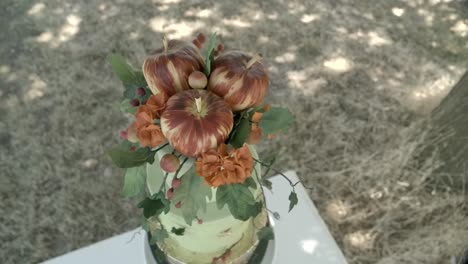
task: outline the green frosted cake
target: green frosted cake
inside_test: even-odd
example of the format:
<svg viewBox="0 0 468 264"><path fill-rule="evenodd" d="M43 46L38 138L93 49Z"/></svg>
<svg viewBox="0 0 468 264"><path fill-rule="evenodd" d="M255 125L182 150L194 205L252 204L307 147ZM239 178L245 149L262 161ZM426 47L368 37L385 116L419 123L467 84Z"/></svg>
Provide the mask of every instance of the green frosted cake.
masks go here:
<svg viewBox="0 0 468 264"><path fill-rule="evenodd" d="M168 237L159 246L167 253L171 263L212 263L215 258L223 258L230 263L245 263L255 248L258 240L256 233L267 223L267 214L265 209L256 217L246 221L236 220L226 206L219 210L216 204L216 188L210 188L211 194L211 199L207 198L206 211L200 211L198 218L193 221L191 225L187 224L182 213L183 203L179 209L172 205L170 211L166 214L161 214L159 218L160 224L156 219L150 222L150 232L156 233L162 224L166 230L179 229L184 228L184 235L177 235L171 232ZM163 181L164 174L159 165L159 160L166 154L172 151L172 147L168 146L158 152L155 158L155 163L147 165L147 186L151 194L157 193ZM201 177L197 175L190 176L187 172L193 169L195 160L191 159L186 161L178 175L182 182L189 179L184 179L185 176L192 177ZM249 188L258 201L263 200L260 188ZM169 187L174 177L174 173L168 175L165 186ZM248 146L254 158L259 158L253 146ZM258 163L255 170L260 178L261 167Z"/></svg>

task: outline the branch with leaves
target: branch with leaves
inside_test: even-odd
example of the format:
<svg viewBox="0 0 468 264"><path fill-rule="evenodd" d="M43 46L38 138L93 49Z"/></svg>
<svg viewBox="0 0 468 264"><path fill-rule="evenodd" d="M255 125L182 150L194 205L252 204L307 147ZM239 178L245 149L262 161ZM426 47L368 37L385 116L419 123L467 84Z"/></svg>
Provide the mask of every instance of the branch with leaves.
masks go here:
<svg viewBox="0 0 468 264"><path fill-rule="evenodd" d="M260 160L256 159L253 160L258 163L267 168L267 172L264 175L265 178L266 176L270 170L273 171L284 178L289 184L292 188L292 191L289 196L290 205L289 208L289 212L297 205L298 201L298 199L297 194L295 189L296 185L300 184L300 183L307 189L313 189L310 187L308 187L303 184L300 180L294 183L283 173L280 171L272 167L273 163L275 160L274 158L272 162L266 163ZM267 188L270 186L266 186Z"/></svg>

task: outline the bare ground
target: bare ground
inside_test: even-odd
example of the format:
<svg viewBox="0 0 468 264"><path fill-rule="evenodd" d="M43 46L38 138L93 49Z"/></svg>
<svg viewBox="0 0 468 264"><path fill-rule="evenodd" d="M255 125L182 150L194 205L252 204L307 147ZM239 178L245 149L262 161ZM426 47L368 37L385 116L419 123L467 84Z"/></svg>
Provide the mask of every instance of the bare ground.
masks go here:
<svg viewBox="0 0 468 264"><path fill-rule="evenodd" d="M425 180L439 164L436 153L416 165L413 157L418 155L425 138L424 117L443 97L468 65L468 7L464 1L417 0L397 1L382 0L258 1L182 1L178 0L88 1L20 1L6 0L0 14L0 239L3 243L0 252L0 263L35 263L133 228L139 224L139 213L134 202L120 197L122 174L105 155L105 150L118 141L118 131L125 127L127 120L118 110L121 87L104 60L108 53L119 52L138 66L148 51L160 46L162 33L172 37L189 38L197 32L219 32L227 47L262 53L271 73L271 90L267 99L271 103L289 107L297 119L294 128L278 139L261 145L260 150L278 151L282 154L277 167L296 170L305 183L312 187L310 194L350 263L448 263L451 256L461 252L468 244L468 210L465 195L450 191L433 191L424 184Z"/></svg>

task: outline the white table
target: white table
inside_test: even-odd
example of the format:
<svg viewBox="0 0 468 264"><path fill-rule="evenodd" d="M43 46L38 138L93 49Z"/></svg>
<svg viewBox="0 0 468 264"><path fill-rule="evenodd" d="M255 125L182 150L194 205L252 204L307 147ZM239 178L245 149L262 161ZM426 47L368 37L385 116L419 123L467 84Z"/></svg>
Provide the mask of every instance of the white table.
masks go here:
<svg viewBox="0 0 468 264"><path fill-rule="evenodd" d="M300 201L292 211L288 214L289 204L288 197L291 189L287 181L280 176L275 176L270 179L273 185L272 191L265 189L267 206L271 211L280 213L280 220L274 219L270 213L270 219L275 235L274 243L270 243L263 264L282 264L286 263L303 264L347 264L345 258L332 237L314 205L302 185L298 184L295 189ZM44 264L105 264L109 263L116 264L156 264L150 253L145 231L140 228L110 238L105 240L44 262ZM296 182L298 178L294 172L290 171L285 173L292 182Z"/></svg>

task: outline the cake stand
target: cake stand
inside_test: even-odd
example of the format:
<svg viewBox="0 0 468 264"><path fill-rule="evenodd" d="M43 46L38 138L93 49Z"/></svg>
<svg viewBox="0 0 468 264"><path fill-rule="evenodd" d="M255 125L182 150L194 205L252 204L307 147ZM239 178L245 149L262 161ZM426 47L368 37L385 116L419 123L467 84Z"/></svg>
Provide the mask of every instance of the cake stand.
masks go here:
<svg viewBox="0 0 468 264"><path fill-rule="evenodd" d="M261 264L282 264L286 263L303 264L347 264L346 260L319 214L313 203L309 198L306 191L300 183L296 187L296 192L300 201L289 214L289 203L288 197L291 189L288 183L280 176L270 178L273 187L271 191L265 188L266 203L269 211L279 213L279 218L275 218L270 212L269 216L275 235L275 240L270 242L263 260ZM94 264L106 263L119 264L156 264L149 247L147 236L145 230L137 229L110 238L44 262L44 264L81 264L85 263ZM292 170L284 174L293 182L298 181L298 177Z"/></svg>

